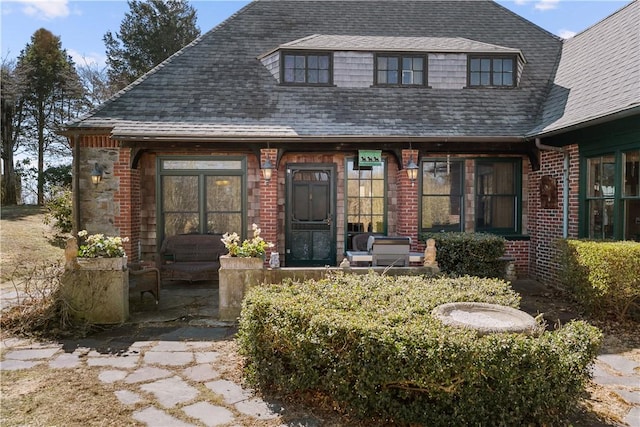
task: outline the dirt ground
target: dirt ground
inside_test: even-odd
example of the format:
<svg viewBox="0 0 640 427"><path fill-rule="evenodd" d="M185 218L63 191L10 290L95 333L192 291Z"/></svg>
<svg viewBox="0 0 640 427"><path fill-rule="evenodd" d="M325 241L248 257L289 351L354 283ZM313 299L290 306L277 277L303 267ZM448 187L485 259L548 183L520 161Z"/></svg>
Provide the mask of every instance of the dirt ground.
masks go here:
<svg viewBox="0 0 640 427"><path fill-rule="evenodd" d="M89 370L51 370L38 368L29 370L4 373L0 379L1 402L0 425L94 425L98 426L133 425L110 389L98 381L97 374ZM30 206L2 207L0 225L0 260L2 291L13 288L10 278L17 266L34 265L63 259L63 252L52 228L43 223L43 212L41 208ZM569 297L558 290L528 281L522 281L516 288L522 295L521 309L533 315L542 313L550 328L580 317ZM628 408L611 390L600 386L592 385L588 389L580 406L570 420L570 425L590 427L619 426ZM624 353L640 363L640 329L636 323L599 322L595 325L604 331L604 352ZM335 426L361 426L356 422L347 421L335 414L316 397L308 396L303 399L286 404L290 411L321 414L320 418ZM220 344L220 352L226 352L226 358L238 360L234 371L228 373L231 377L241 378L241 366L234 341ZM8 338L6 331L0 331L0 339Z"/></svg>

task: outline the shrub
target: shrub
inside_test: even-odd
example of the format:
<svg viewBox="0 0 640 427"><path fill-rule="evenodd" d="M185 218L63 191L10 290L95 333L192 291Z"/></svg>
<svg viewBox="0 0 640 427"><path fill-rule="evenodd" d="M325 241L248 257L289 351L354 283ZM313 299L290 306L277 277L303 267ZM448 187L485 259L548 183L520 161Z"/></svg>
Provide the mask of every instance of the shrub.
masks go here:
<svg viewBox="0 0 640 427"><path fill-rule="evenodd" d="M433 238L436 242L437 253L436 258L441 271L451 275L469 275L481 277L489 277L500 278L504 276L505 267L504 262L498 259L504 255L505 249L505 239L500 236L490 234L480 233L450 232L446 233L427 233L422 235L423 239Z"/></svg>
<svg viewBox="0 0 640 427"><path fill-rule="evenodd" d="M589 314L599 316L610 314L621 320L638 310L638 301L640 297L640 243L627 241L614 242L569 240L559 240L561 266L559 276L561 282L576 298L581 305Z"/></svg>
<svg viewBox="0 0 640 427"><path fill-rule="evenodd" d="M323 394L334 400L335 407L347 414L376 419L385 423L414 424L437 426L462 425L510 425L551 424L562 420L578 400L590 375L589 367L595 358L601 337L598 330L582 322L570 323L561 329L533 336L518 334L493 334L481 336L470 330L447 327L431 315L431 310L442 303L464 301L495 303L517 308L520 298L504 281L466 276L458 278L389 277L376 275L356 276L338 274L325 280L254 287L245 298L238 335L241 352L247 359L246 370L247 380L254 385L290 393L309 392Z"/></svg>
<svg viewBox="0 0 640 427"><path fill-rule="evenodd" d="M59 187L53 191L53 196L45 204L46 211L44 219L44 224L52 224L60 233L70 233L72 230L72 201L71 190L63 187Z"/></svg>

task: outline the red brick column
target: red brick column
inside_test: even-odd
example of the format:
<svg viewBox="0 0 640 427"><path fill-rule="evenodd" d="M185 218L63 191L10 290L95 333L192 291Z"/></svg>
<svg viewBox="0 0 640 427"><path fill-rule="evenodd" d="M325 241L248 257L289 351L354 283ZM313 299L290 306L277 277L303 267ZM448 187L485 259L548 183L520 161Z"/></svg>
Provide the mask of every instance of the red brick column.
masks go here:
<svg viewBox="0 0 640 427"><path fill-rule="evenodd" d="M131 169L131 150L127 148L119 148L118 161L114 163L114 176L118 178L119 182L118 188L114 195L114 202L119 208L115 215L114 224L119 231L121 237L128 237L129 240L124 245L129 262L138 261L138 250L140 238L140 176L138 170Z"/></svg>
<svg viewBox="0 0 640 427"><path fill-rule="evenodd" d="M411 157L415 163L419 166L418 150L402 150L402 164L397 173L397 197L398 201L397 224L397 231L398 235L411 237L412 242L411 249L415 251L418 246L418 217L419 183L418 179L412 183L408 177L406 167ZM418 178L421 172L418 168Z"/></svg>
<svg viewBox="0 0 640 427"><path fill-rule="evenodd" d="M268 183L262 176L262 170L260 170L260 222L259 226L262 232L261 235L267 242L272 242L275 246L271 250L280 252L283 248L279 247L277 240L277 210L278 188L278 170L276 169L277 149L272 149L261 149L260 164L261 168L268 158L274 168L271 179Z"/></svg>

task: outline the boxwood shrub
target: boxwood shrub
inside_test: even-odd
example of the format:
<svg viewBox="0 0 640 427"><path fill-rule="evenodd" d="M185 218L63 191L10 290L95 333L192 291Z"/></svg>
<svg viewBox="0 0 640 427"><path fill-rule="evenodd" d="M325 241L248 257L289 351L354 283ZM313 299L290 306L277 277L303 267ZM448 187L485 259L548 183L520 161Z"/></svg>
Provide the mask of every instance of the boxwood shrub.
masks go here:
<svg viewBox="0 0 640 427"><path fill-rule="evenodd" d="M246 379L254 386L292 394L303 392L319 393L332 399L334 406L347 415L361 417L371 424L416 424L434 426L467 425L540 425L561 422L576 403L589 377L589 367L596 355L601 336L597 329L583 322L574 322L552 332L540 331L537 335L511 334L492 334L481 336L470 330L445 326L430 314L433 308L443 303L463 301L495 303L517 308L520 298L505 281L466 276L455 278L390 277L371 273L362 277L340 274L318 281L253 287L244 300L238 337L241 352L246 358Z"/></svg>
<svg viewBox="0 0 640 427"><path fill-rule="evenodd" d="M420 239L425 240L432 238L436 241L436 260L441 271L450 275L468 275L482 277L500 278L504 276L505 268L505 262L498 260L505 254L505 239L500 236L483 233L449 232L445 233L423 233Z"/></svg>
<svg viewBox="0 0 640 427"><path fill-rule="evenodd" d="M608 315L616 316L617 320L622 320L628 317L640 317L640 243L628 241L608 242L567 239L559 241L561 257L561 267L559 273L559 278L564 287L572 293L590 315L602 317Z"/></svg>

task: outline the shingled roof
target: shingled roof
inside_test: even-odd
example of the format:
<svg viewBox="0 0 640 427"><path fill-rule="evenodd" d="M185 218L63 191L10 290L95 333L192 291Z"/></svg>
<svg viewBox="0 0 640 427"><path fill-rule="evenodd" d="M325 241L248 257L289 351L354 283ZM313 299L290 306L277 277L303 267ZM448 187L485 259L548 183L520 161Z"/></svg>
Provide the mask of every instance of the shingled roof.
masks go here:
<svg viewBox="0 0 640 427"><path fill-rule="evenodd" d="M531 134L542 135L549 134L595 121L631 113L640 114L640 1L636 0L564 43L560 62L547 100L544 106L541 124L532 130Z"/></svg>
<svg viewBox="0 0 640 427"><path fill-rule="evenodd" d="M561 40L492 1L278 1L260 0L252 3L171 57L93 112L68 125L68 129L107 127L115 136L136 138L143 134L146 138L192 136L205 139L244 137L349 137L353 136L424 137L523 137L535 126L562 47ZM376 38L438 38L442 40L465 39L476 46L484 45L521 53L527 60L518 88L510 89L480 88L454 90L448 89L377 87L357 88L333 87L293 87L279 84L258 58L262 55L290 42L306 38L315 34L338 36L360 36L370 41Z"/></svg>

